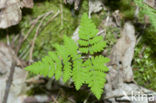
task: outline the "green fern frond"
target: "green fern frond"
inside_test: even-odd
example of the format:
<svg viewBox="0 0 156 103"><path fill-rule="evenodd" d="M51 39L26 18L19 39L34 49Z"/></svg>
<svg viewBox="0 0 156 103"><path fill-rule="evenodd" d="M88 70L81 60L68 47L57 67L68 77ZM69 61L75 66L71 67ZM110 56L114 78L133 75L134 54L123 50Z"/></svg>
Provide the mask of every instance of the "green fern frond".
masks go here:
<svg viewBox="0 0 156 103"><path fill-rule="evenodd" d="M68 51L65 50L67 49L63 46L57 45L55 45L57 52L59 56L60 59L61 57L62 65L61 63L62 67L61 72L63 69L63 75L62 73L63 77L63 81L65 82L70 79L71 75L71 63L69 61L70 59Z"/></svg>
<svg viewBox="0 0 156 103"><path fill-rule="evenodd" d="M89 40L90 45L96 44L97 43L101 41L103 41L103 37L101 36L95 36L93 39Z"/></svg>
<svg viewBox="0 0 156 103"><path fill-rule="evenodd" d="M95 96L99 99L100 99L101 95L103 92L104 85L106 81L105 77L108 70L108 69L105 64L110 61L109 60L109 59L102 56L102 55L94 57L94 53L102 51L106 45L106 42L104 41L102 36L97 36L98 31L93 23L91 19L88 18L87 13L82 16L79 33L80 39L78 42L78 45L70 38L66 36L64 38L64 45L61 45L55 44L56 52L50 52L47 54L49 55L44 57L41 61L34 63L31 65L25 68L27 70L33 73L38 74L45 76L52 77L54 76L56 80L58 80L62 77L64 82L66 82L70 79L72 79L75 86L76 90L79 90L83 84L88 84L88 85ZM87 58L83 59L82 54L80 53L85 53ZM88 57L88 53L90 56L92 57Z"/></svg>
<svg viewBox="0 0 156 103"><path fill-rule="evenodd" d="M98 70L102 72L107 72L109 70L105 64L109 62L111 60L108 58L106 58L102 56L97 56L93 58L91 58L91 59L93 66L95 69L96 70Z"/></svg>
<svg viewBox="0 0 156 103"><path fill-rule="evenodd" d="M90 47L89 48L90 54L94 54L94 53L102 51L106 45L106 42L104 41L100 41L102 42L98 42L98 43L93 45Z"/></svg>
<svg viewBox="0 0 156 103"><path fill-rule="evenodd" d="M89 52L89 51L88 47L83 47L79 48L79 51L82 53L88 54Z"/></svg>
<svg viewBox="0 0 156 103"><path fill-rule="evenodd" d="M93 71L89 72L90 77L89 75L90 78L89 81L89 86L91 89L91 90L95 96L99 99L100 99L101 95L103 92L103 88L106 81L105 76L106 78L106 74L102 72L98 71Z"/></svg>
<svg viewBox="0 0 156 103"><path fill-rule="evenodd" d="M88 40L95 37L98 32L98 28L97 30L96 27L94 23L93 23L91 19L88 18L87 14L84 14L81 19L80 24L79 31L79 35L80 39L87 40Z"/></svg>
<svg viewBox="0 0 156 103"><path fill-rule="evenodd" d="M95 96L99 99L100 99L101 95L103 92L103 88L106 81L105 77L106 77L105 71L106 73L108 70L109 69L105 66L105 62L106 63L110 61L109 59L102 56L95 56L97 57L92 57L92 58L87 60L84 64L84 66L87 66L89 72L88 73L88 77L86 81L86 82L89 86L91 89L91 90Z"/></svg>
<svg viewBox="0 0 156 103"><path fill-rule="evenodd" d="M73 62L73 73L72 78L74 82L76 89L77 90L79 90L81 86L85 83L85 81L88 71L82 67L82 60L77 60Z"/></svg>
<svg viewBox="0 0 156 103"><path fill-rule="evenodd" d="M87 41L82 40L78 40L79 47L80 46L88 46L89 44L89 42Z"/></svg>
<svg viewBox="0 0 156 103"><path fill-rule="evenodd" d="M45 76L49 75L47 76L52 77L56 71L55 72L56 66L58 67L61 68L59 65L57 66L56 63L59 64L60 62L60 60L56 60L55 58L57 57L56 54L57 53L49 52L49 56L47 56L43 58L42 59L41 61L37 62L32 65L25 68L27 70L33 72L31 73L39 74ZM52 61L55 60L59 62Z"/></svg>
<svg viewBox="0 0 156 103"><path fill-rule="evenodd" d="M80 47L79 49L81 53L90 54L94 54L94 53L102 51L106 45L106 43L107 42L103 41L103 37L101 36L97 36L98 30L95 25L92 21L92 20L88 18L87 14L84 14L82 17L80 24L79 36L80 38L78 41Z"/></svg>
<svg viewBox="0 0 156 103"><path fill-rule="evenodd" d="M91 19L88 18L87 14L84 14L81 19L80 23L79 34L80 39L87 40L91 39L91 38L95 37L98 32L98 28L97 30L96 27L94 23L93 23Z"/></svg>
<svg viewBox="0 0 156 103"><path fill-rule="evenodd" d="M55 62L55 79L58 80L61 78L62 74L62 63L60 57L59 59L58 54L57 54L58 55L54 54L50 56L52 57L52 58ZM52 54L52 53L51 52L51 54Z"/></svg>
<svg viewBox="0 0 156 103"><path fill-rule="evenodd" d="M133 1L137 4L136 5L140 7L140 13L142 13L148 16L149 16L150 20L150 22L156 31L156 19L155 21L156 14L156 10L155 10L144 3L143 4L143 0L135 0Z"/></svg>

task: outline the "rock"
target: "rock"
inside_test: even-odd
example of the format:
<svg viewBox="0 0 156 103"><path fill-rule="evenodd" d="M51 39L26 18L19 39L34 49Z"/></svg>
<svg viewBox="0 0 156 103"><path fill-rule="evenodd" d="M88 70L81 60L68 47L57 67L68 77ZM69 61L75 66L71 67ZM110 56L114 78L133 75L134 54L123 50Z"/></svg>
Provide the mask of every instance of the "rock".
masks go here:
<svg viewBox="0 0 156 103"><path fill-rule="evenodd" d="M121 20L120 11L119 10L115 10L112 14L113 18L114 17L116 24L116 25L120 27L121 25Z"/></svg>
<svg viewBox="0 0 156 103"><path fill-rule="evenodd" d="M96 13L102 10L104 5L103 6L102 0L89 0L89 16L90 18L92 13Z"/></svg>
<svg viewBox="0 0 156 103"><path fill-rule="evenodd" d="M24 0L22 2L21 0L21 5L22 9L23 7L28 8L33 8L34 4L33 0Z"/></svg>
<svg viewBox="0 0 156 103"><path fill-rule="evenodd" d="M10 70L12 63L15 60L11 58L14 56L15 56L14 51L3 43L0 43L0 103L2 103L2 101L3 99L6 86L6 82L8 79L8 75L9 77ZM8 98L8 102L6 103L21 103L23 102L19 101L20 95L26 91L23 90L27 90L25 88L26 86L25 81L27 74L27 72L21 68L19 67L15 67L15 70L12 83L9 94Z"/></svg>
<svg viewBox="0 0 156 103"><path fill-rule="evenodd" d="M79 35L78 30L79 32L79 27L77 27L77 28L74 32L72 38L76 43L79 39Z"/></svg>
<svg viewBox="0 0 156 103"><path fill-rule="evenodd" d="M111 56L110 55L111 60L111 64L115 65L118 67L113 69L116 69L121 70L124 81L125 82L131 82L133 79L133 74L131 66L131 62L133 58L135 45L136 41L135 32L134 26L132 24L128 23L127 22L124 26L124 28L121 33L121 37L116 44L112 49Z"/></svg>
<svg viewBox="0 0 156 103"><path fill-rule="evenodd" d="M74 9L77 10L79 9L79 5L81 0L64 0L64 3L67 4L67 3L71 5L74 5Z"/></svg>
<svg viewBox="0 0 156 103"><path fill-rule="evenodd" d="M30 8L34 7L33 6L33 0L22 0L24 1L16 0L0 0L0 28L6 29L7 28L11 26L15 25L19 23L22 17L22 13L21 8L25 7Z"/></svg>
<svg viewBox="0 0 156 103"><path fill-rule="evenodd" d="M135 45L136 43L135 31L134 27L131 23L127 22L124 26L122 31L121 32L121 37L112 49L110 58L111 60L110 64L109 65L109 72L107 75L107 82L105 86L105 94L106 94L104 98L107 102L108 103L118 103L122 102L123 103L127 103L127 101L130 103L149 103L149 100L152 99L154 100L151 102L154 103L155 101L154 97L156 94L156 93L150 90L144 88L136 84L133 79L133 73L132 69L131 64L133 58Z"/></svg>

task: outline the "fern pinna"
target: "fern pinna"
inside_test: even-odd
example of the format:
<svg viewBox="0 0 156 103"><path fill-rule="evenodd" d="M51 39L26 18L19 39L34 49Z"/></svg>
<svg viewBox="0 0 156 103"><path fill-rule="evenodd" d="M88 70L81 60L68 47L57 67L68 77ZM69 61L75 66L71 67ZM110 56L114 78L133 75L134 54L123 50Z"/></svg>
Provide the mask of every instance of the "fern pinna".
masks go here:
<svg viewBox="0 0 156 103"><path fill-rule="evenodd" d="M47 54L49 55L44 57L41 61L33 63L33 64L25 68L27 70L36 74L40 74L41 75L50 77L55 76L55 79L58 80L62 77L64 82L67 82L71 77L73 81L76 89L77 90L79 90L83 84L88 84L88 85L95 96L99 99L100 99L101 95L103 92L104 85L106 81L105 76L106 78L106 76L105 72L109 71L105 64L110 61L109 60L109 59L101 55L95 56L94 54L102 51L106 45L106 42L104 41L102 36L97 36L98 30L97 30L95 25L92 21L92 20L88 18L87 14L83 14L80 24L79 33L79 37L78 44L77 44L70 38L66 36L64 38L64 45L60 45L56 44L55 46L56 50L55 52L50 52Z"/></svg>

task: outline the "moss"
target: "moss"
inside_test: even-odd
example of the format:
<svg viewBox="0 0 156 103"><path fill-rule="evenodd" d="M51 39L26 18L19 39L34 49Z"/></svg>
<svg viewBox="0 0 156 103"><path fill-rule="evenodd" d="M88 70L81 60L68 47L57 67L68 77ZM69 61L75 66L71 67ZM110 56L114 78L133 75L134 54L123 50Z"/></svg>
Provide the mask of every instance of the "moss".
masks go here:
<svg viewBox="0 0 156 103"><path fill-rule="evenodd" d="M107 50L107 51L108 56L111 52L112 48L116 43L118 38L120 38L120 30L121 29L117 28L108 27L107 30L106 34L105 39L107 43L107 48L106 46Z"/></svg>
<svg viewBox="0 0 156 103"><path fill-rule="evenodd" d="M102 11L96 14L92 14L92 19L96 26L98 27L101 23L106 17L106 13L103 9Z"/></svg>
<svg viewBox="0 0 156 103"><path fill-rule="evenodd" d="M42 0L34 1L35 3L34 7L32 9L22 9L23 16L22 21L18 25L11 27L6 30L2 30L0 31L0 36L2 37L0 39L6 42L6 34L9 34L10 38L12 38L14 34L17 34L18 35L22 31L22 35L25 36L25 34L27 33L31 26L32 21L40 15L52 10L54 13L46 18L46 20L43 22L43 24L46 24L47 21L59 10L61 11L61 4L63 9L63 19L61 20L61 14L58 15L54 20L44 27L41 27L39 34L36 41L35 41L35 48L34 47L33 58L34 60L39 60L42 57L48 54L47 53L48 51L55 50L53 49L53 44L55 44L55 43L62 43L62 37L63 37L63 35L71 36L79 24L79 18L81 17L81 14L88 12L88 1L87 0L84 0L81 3L79 11L75 11L73 12L73 7L69 5L64 5L63 1L62 0L44 0L43 2ZM23 54L24 51L31 43L36 31L37 25L38 26L39 22L37 24L25 42L22 44L22 47L18 55L20 55L23 54L21 57L27 60L29 55L29 48L28 51L27 51ZM94 14L92 15L92 18L95 23L97 27L105 17L105 14L107 14L103 11L98 14ZM23 55L26 55L26 57L23 57Z"/></svg>
<svg viewBox="0 0 156 103"><path fill-rule="evenodd" d="M35 86L26 92L26 93L28 96L32 96L38 94L45 94L46 92L46 90L42 87L39 85L35 85Z"/></svg>
<svg viewBox="0 0 156 103"><path fill-rule="evenodd" d="M44 13L52 10L54 13L46 18L46 19L43 24L47 24L46 23L59 9L61 12L61 7L59 6L63 5L62 6L63 13L58 15L54 20L43 28L41 29L36 41L33 57L37 59L38 59L47 54L47 51L53 50L53 44L57 42L57 43L61 43L63 35L68 35L68 36L72 35L72 34L76 28L78 24L77 17L73 17L71 12L70 8L64 5L61 1L62 0L53 0L51 1L47 0L43 2L35 2L35 5L33 9L32 8L32 13L29 15L24 16L24 18L22 22L19 24L22 26L20 27L25 29L24 32L25 33L27 32L31 25L30 22L31 20ZM25 44L22 49L21 51L22 53L25 48L27 44L28 46L34 36L36 29L36 27L30 35L27 42L25 42ZM61 15L63 15L63 19L61 19Z"/></svg>
<svg viewBox="0 0 156 103"><path fill-rule="evenodd" d="M150 89L155 90L156 90L156 71L156 52L156 42L155 29L154 14L152 14L156 12L151 8L150 8L146 5L142 3L138 3L138 4L140 7L140 9L138 21L139 22L136 26L136 30L140 35L142 38L138 45L137 45L135 49L135 53L133 63L133 67L135 79L137 82L139 84ZM145 13L146 15L147 13L150 18L150 20L148 20L152 23L150 25L145 23L144 17ZM137 0L135 0L136 3ZM143 0L139 0L141 1Z"/></svg>
<svg viewBox="0 0 156 103"><path fill-rule="evenodd" d="M139 44L137 45L135 49L135 53L133 63L133 67L135 79L137 82L139 84L150 89L156 90L156 74L155 76L156 72L156 58L155 60L156 56L155 54L156 50L155 48L156 46L156 39L154 30L152 26L145 28L144 31L141 36L142 36L142 38ZM143 48L144 46L144 50Z"/></svg>
<svg viewBox="0 0 156 103"><path fill-rule="evenodd" d="M24 33L26 34L31 26L31 22L30 21L35 18L42 14L51 10L53 10L54 13L52 15L48 16L44 22L44 24L47 22L50 17L52 17L59 9L61 12L61 8L60 6L62 5L63 14L59 14L53 21L40 30L40 32L35 43L35 46L33 54L33 58L36 60L37 60L46 55L48 51L54 50L53 48L53 44L58 43L62 43L62 39L63 35L66 35L71 36L79 24L79 19L83 13L88 12L88 1L84 0L81 4L80 9L81 10L73 12L73 9L68 5L64 5L63 1L59 0L55 0L49 1L50 0L45 0L44 2L39 1L35 2L35 5L33 9L31 10L25 10L28 12L24 14L24 17L21 23L20 22L20 27L24 29ZM98 26L105 17L105 12L103 11L98 14L95 14L92 16L93 20L96 24ZM20 54L24 51L26 46L29 45L33 38L36 30L36 28L34 28L28 39L24 44L19 54ZM61 15L63 15L63 19L61 19ZM27 56L28 58L28 55Z"/></svg>
<svg viewBox="0 0 156 103"><path fill-rule="evenodd" d="M139 84L150 89L156 90L156 78L155 80L156 76L155 77L156 70L156 59L154 59L151 53L151 51L152 51L150 47L147 46L143 52L143 54L140 54L140 53L142 50L142 46L138 46L135 50L135 59L133 64L133 68L135 77L135 79L137 82Z"/></svg>

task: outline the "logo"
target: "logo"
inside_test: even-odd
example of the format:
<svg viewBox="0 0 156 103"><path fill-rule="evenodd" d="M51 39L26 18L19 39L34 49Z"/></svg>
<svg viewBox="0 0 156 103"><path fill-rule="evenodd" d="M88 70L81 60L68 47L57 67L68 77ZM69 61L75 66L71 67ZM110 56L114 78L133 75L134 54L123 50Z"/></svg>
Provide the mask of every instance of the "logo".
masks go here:
<svg viewBox="0 0 156 103"><path fill-rule="evenodd" d="M151 102L156 101L156 97L155 99L156 95L155 93L155 95L153 94L147 93L147 94L140 92L136 92L132 91L130 92L132 93L128 94L124 91L122 91L123 95L122 99L121 97L122 100L133 101L140 101L138 102L143 101L147 101Z"/></svg>

